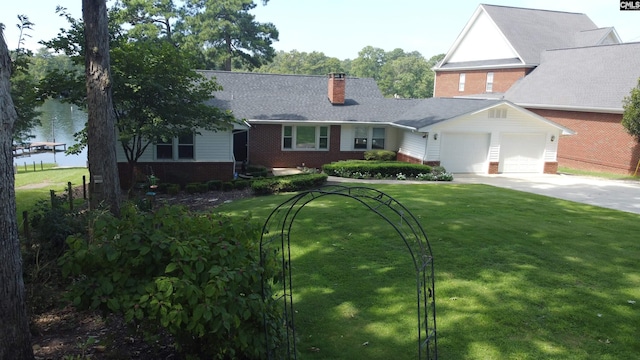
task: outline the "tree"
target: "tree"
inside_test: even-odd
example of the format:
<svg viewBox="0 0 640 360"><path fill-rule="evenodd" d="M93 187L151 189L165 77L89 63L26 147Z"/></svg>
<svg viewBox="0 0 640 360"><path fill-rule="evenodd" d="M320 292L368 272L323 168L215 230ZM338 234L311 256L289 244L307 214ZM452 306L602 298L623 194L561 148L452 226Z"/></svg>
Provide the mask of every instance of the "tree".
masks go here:
<svg viewBox="0 0 640 360"><path fill-rule="evenodd" d="M622 124L628 133L634 136L640 142L640 78L636 87L631 90L630 95L624 98L623 103L624 113L623 111Z"/></svg>
<svg viewBox="0 0 640 360"><path fill-rule="evenodd" d="M260 23L255 20L255 16L248 12L257 6L252 0L187 0L182 10L181 20L179 24L181 44L180 46L196 50L201 54L201 65L208 69L215 68L231 71L234 61L250 69L259 67L273 59L275 51L271 46L273 42L278 40L279 33L273 23ZM266 4L269 0L264 0L262 4Z"/></svg>
<svg viewBox="0 0 640 360"><path fill-rule="evenodd" d="M378 80L381 69L386 60L385 57L386 55L383 49L379 48L375 48L371 46L367 46L358 53L359 57L352 61L351 68L351 74L358 77L371 78Z"/></svg>
<svg viewBox="0 0 640 360"><path fill-rule="evenodd" d="M110 64L112 80L111 89L116 126L118 130L118 140L124 151L133 175L138 160L151 143L169 140L180 135L197 133L201 129L214 131L230 127L235 120L231 113L205 104L219 88L213 79L208 80L194 70L196 60L192 53L177 47L165 35L155 39L146 35L136 38L112 24L111 43ZM56 70L47 74L46 80L41 83L43 97L64 96L64 100L83 107L86 97L86 89L82 90L82 79L71 70L62 71ZM82 44L85 24L67 16L71 29L64 31L55 39L45 43L58 51L63 51L77 60L79 54L86 53ZM89 133L85 131L76 135L80 146L73 145L73 151L80 150L85 144Z"/></svg>
<svg viewBox="0 0 640 360"><path fill-rule="evenodd" d="M112 101L112 88L113 84L110 71L109 34L106 0L83 0L83 18L85 26L85 65L87 96L87 107L88 121L87 126L88 158L92 195L91 207L95 207L98 203L103 201L113 214L119 215L120 209L120 189L115 148L116 144L115 117Z"/></svg>
<svg viewBox="0 0 640 360"><path fill-rule="evenodd" d="M17 114L17 118L13 128L13 141L17 143L23 143L34 137L30 132L34 127L40 124L39 115L41 114L35 109L44 102L39 98L37 90L38 86L37 81L29 72L31 67L33 57L31 51L27 50L22 47L24 43L24 38L31 36L26 32L32 29L33 25L25 15L18 15L19 22L17 25L20 30L19 40L18 42L19 46L13 53L13 57L11 75L11 95L15 109Z"/></svg>
<svg viewBox="0 0 640 360"><path fill-rule="evenodd" d="M382 66L379 77L378 84L381 90L385 96L398 96L404 98L429 98L433 96L434 80L434 73L431 69L443 55L437 55L433 57L428 61L423 58L421 54L417 52L407 53L402 52L399 48L392 52L393 54L386 57L389 60Z"/></svg>
<svg viewBox="0 0 640 360"><path fill-rule="evenodd" d="M291 74L321 75L325 75L332 72L343 72L345 71L340 60L332 57L327 57L323 52L313 52L309 53L293 50L287 53L280 51L276 53L273 62L262 66L255 71L259 72L268 73Z"/></svg>
<svg viewBox="0 0 640 360"><path fill-rule="evenodd" d="M201 129L216 131L222 129L228 129L235 120L231 113L205 104L220 87L212 80L208 80L194 70L190 56L163 39L151 39L125 43L113 50L114 102L119 139L132 170L149 145L156 142L169 140L182 135L196 133Z"/></svg>
<svg viewBox="0 0 640 360"><path fill-rule="evenodd" d="M13 174L12 133L17 116L10 93L10 84L11 62L7 46L4 37L2 24L0 24L0 174L2 186L0 190L0 325L0 360L27 359L33 359L28 319L26 308L21 256L16 213L15 182Z"/></svg>

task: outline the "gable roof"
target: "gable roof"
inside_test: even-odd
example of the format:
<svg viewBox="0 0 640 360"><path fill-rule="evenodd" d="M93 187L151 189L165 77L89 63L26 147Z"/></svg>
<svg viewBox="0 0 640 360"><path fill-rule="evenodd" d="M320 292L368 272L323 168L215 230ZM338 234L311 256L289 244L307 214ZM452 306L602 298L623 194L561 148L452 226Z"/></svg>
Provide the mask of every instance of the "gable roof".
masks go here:
<svg viewBox="0 0 640 360"><path fill-rule="evenodd" d="M330 123L379 123L414 130L503 104L507 103L512 107L517 107L502 99L431 98L427 99L402 99L384 98L373 79L346 78L346 105L333 105L327 100L328 86L328 78L324 76L292 75L216 71L199 71L208 78L214 78L224 89L217 92L209 104L226 110L231 110L237 118L244 118L250 123L276 123L297 122ZM526 109L517 108L526 113ZM562 129L566 130L556 124L552 124Z"/></svg>
<svg viewBox="0 0 640 360"><path fill-rule="evenodd" d="M541 64L528 75L517 82L504 94L504 98L523 107L618 113L623 113L622 101L638 83L640 76L640 43L624 43L620 44L547 51L543 54Z"/></svg>
<svg viewBox="0 0 640 360"><path fill-rule="evenodd" d="M206 78L214 78L224 89L214 94L215 98L209 102L213 106L232 111L237 118L243 118L250 121L263 120L289 121L294 120L333 121L387 121L389 109L384 109L380 103L384 98L374 79L349 77L346 81L345 98L345 105L332 105L328 99L328 80L327 76L303 75L293 75L215 71L200 71Z"/></svg>
<svg viewBox="0 0 640 360"><path fill-rule="evenodd" d="M540 53L546 50L584 46L599 45L603 43L611 32L611 28L600 30L586 14L576 13L481 4L454 43L452 47L440 64L435 67L436 70L444 70L487 65L480 61L472 63L457 63L449 61L457 49L473 29L473 23L486 14L492 23L516 54L516 58L505 59L504 64L510 66L518 65L528 67L536 67L540 62ZM614 32L616 41L620 40ZM496 59L487 59L495 62Z"/></svg>

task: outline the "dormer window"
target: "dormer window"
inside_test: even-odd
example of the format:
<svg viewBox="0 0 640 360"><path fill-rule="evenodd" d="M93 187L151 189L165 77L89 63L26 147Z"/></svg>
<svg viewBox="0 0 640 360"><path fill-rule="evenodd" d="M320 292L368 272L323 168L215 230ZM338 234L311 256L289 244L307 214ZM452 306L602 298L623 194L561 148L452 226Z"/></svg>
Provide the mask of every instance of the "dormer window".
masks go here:
<svg viewBox="0 0 640 360"><path fill-rule="evenodd" d="M491 93L493 90L494 72L489 72L487 73L486 82L486 92Z"/></svg>
<svg viewBox="0 0 640 360"><path fill-rule="evenodd" d="M459 89L458 87L459 92L463 92L465 88L466 73L460 73L459 82Z"/></svg>

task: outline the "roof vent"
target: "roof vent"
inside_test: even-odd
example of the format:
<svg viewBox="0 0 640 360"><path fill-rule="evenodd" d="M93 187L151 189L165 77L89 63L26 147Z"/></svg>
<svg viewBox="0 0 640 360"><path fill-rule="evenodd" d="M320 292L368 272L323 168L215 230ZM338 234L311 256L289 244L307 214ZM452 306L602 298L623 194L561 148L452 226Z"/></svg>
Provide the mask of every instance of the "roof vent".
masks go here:
<svg viewBox="0 0 640 360"><path fill-rule="evenodd" d="M345 101L345 87L346 73L329 73L328 94L328 98L332 105L344 105Z"/></svg>

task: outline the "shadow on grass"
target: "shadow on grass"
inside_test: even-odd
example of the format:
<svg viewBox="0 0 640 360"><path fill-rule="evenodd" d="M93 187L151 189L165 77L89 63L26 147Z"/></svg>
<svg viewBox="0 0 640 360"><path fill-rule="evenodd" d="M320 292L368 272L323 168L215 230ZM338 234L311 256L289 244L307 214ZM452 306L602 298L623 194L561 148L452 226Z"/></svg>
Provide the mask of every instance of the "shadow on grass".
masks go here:
<svg viewBox="0 0 640 360"><path fill-rule="evenodd" d="M640 351L640 344L637 340L637 326L640 322L640 272L636 263L640 255L640 216L633 214L484 185L403 185L373 186L398 200L418 218L427 233L435 257L438 342L440 358L455 359L611 359L634 358ZM390 230L380 226L378 219L344 201L324 201L308 205L295 223L292 235L295 308L302 359L350 358L355 359L416 358L415 278L410 258L401 240L396 240ZM289 198L291 194L252 201L251 210L259 221L264 221L271 210Z"/></svg>

